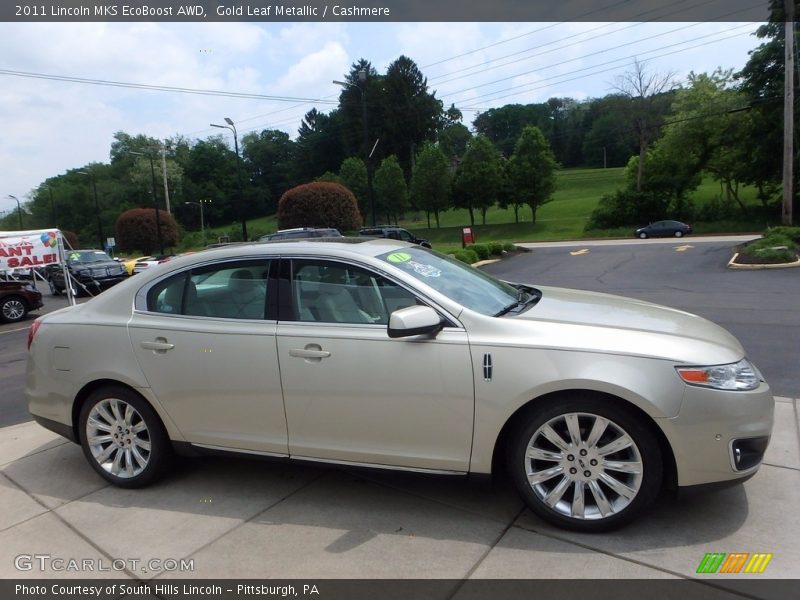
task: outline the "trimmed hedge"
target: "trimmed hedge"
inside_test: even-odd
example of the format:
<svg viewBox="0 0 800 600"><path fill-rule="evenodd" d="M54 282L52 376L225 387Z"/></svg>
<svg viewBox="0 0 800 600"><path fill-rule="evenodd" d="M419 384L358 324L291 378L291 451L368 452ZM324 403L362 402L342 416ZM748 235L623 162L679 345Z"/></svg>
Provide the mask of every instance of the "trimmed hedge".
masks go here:
<svg viewBox="0 0 800 600"><path fill-rule="evenodd" d="M286 191L279 200L277 217L279 229L285 229L303 227L314 227L335 228L342 232L358 230L362 223L362 218L359 212L356 198L350 190L340 184L332 182L315 182L297 186Z"/></svg>
<svg viewBox="0 0 800 600"><path fill-rule="evenodd" d="M479 258L477 254L472 250L468 246L468 248L456 251L453 255L456 259L460 261L470 265L474 263L478 262Z"/></svg>
<svg viewBox="0 0 800 600"><path fill-rule="evenodd" d="M135 208L122 213L118 218L115 226L117 246L120 251L125 252L139 250L146 254L152 254L158 250L158 231L156 226L155 209L151 208ZM159 209L159 218L163 244L165 248L175 246L179 240L178 225L171 214Z"/></svg>
<svg viewBox="0 0 800 600"><path fill-rule="evenodd" d="M478 256L479 260L487 260L490 255L490 251L488 246L483 244L474 244L467 246L466 250L472 250Z"/></svg>
<svg viewBox="0 0 800 600"><path fill-rule="evenodd" d="M498 256L502 255L503 251L503 244L499 242L491 242L488 244L491 255Z"/></svg>
<svg viewBox="0 0 800 600"><path fill-rule="evenodd" d="M507 242L503 244L503 250L507 252L514 252L518 249L517 248L513 243Z"/></svg>

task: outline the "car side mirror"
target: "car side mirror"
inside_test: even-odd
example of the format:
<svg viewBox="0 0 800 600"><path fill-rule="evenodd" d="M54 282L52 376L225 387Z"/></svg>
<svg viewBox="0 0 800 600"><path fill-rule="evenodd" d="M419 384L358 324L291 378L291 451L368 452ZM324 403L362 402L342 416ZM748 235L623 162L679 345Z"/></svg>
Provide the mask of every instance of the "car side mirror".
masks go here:
<svg viewBox="0 0 800 600"><path fill-rule="evenodd" d="M442 319L435 310L427 306L413 306L401 309L391 313L388 326L388 334L390 338L397 338L428 334L436 334L442 329L443 325Z"/></svg>

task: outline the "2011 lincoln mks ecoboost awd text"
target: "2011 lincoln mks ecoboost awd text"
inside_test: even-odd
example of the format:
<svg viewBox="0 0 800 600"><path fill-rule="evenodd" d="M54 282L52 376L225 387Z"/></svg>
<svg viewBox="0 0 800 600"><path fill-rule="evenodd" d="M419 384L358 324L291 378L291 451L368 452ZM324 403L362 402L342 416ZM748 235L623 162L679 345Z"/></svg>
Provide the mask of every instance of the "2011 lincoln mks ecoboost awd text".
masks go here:
<svg viewBox="0 0 800 600"><path fill-rule="evenodd" d="M773 427L773 399L769 388L736 339L713 323L685 312L612 295L500 282L480 271L420 246L384 239L344 238L340 241L293 241L224 247L174 259L121 283L91 301L37 318L30 331L26 390L30 411L39 423L80 444L90 464L105 479L124 488L146 485L162 473L170 453L233 452L371 467L458 474L507 469L525 502L537 515L556 525L583 531L608 530L630 521L652 501L661 487L743 482L759 468Z"/></svg>

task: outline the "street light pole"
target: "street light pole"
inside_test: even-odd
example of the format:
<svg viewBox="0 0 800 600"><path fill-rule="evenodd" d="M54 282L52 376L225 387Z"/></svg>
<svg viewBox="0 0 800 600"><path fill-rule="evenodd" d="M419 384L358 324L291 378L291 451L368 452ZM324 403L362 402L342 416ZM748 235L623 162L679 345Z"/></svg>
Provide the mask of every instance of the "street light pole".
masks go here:
<svg viewBox="0 0 800 600"><path fill-rule="evenodd" d="M239 210L242 226L242 231L243 241L248 241L247 226L246 222L243 192L243 187L241 170L241 161L238 144L238 134L234 123L230 118L226 117L224 119L227 125L214 124L210 124L211 127L224 128L231 130L234 136L235 148L237 159L237 176L238 184L239 206Z"/></svg>
<svg viewBox="0 0 800 600"><path fill-rule="evenodd" d="M366 98L366 87L367 71L362 69L358 73L359 77L359 81L363 84L363 88L352 83L343 81L333 80L333 83L345 87L350 87L358 90L360 95L362 110L363 132L363 142L365 158L365 165L367 169L368 201L373 226L376 226L376 218L374 200L373 180L372 157L372 153L369 146L368 121Z"/></svg>
<svg viewBox="0 0 800 600"><path fill-rule="evenodd" d="M97 224L99 239L100 243L99 248L104 249L105 248L104 237L102 228L100 211L96 183L96 177L92 171L79 171L78 173L90 176L92 181L94 195Z"/></svg>
<svg viewBox="0 0 800 600"><path fill-rule="evenodd" d="M164 247L160 216L160 212L155 191L156 187L156 183L154 165L154 160L152 154L146 154L134 151L128 151L129 154L141 156L146 156L149 160L151 168L151 192L155 214L155 218L157 231L157 237L160 255L164 255Z"/></svg>
<svg viewBox="0 0 800 600"><path fill-rule="evenodd" d="M21 206L19 199L16 196L12 195L8 195L7 197L16 201L18 206L19 226L21 231L24 229L23 224Z"/></svg>

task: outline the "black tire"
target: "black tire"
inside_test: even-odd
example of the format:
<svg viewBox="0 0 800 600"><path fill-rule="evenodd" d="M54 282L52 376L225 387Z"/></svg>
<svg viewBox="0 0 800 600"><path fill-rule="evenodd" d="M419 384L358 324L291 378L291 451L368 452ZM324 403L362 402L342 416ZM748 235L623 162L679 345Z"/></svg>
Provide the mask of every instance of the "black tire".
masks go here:
<svg viewBox="0 0 800 600"><path fill-rule="evenodd" d="M50 290L52 296L59 296L62 294L62 290L60 288L56 287L54 283L51 281L48 282Z"/></svg>
<svg viewBox="0 0 800 600"><path fill-rule="evenodd" d="M641 233L640 233L638 237L641 239L647 239L648 236L647 233L643 232Z"/></svg>
<svg viewBox="0 0 800 600"><path fill-rule="evenodd" d="M0 321L11 323L21 322L27 315L28 311L28 305L23 298L16 296L8 296L0 301Z"/></svg>
<svg viewBox="0 0 800 600"><path fill-rule="evenodd" d="M679 230L680 231L676 231L674 235L676 236L674 237L680 238L684 236L683 232Z"/></svg>
<svg viewBox="0 0 800 600"><path fill-rule="evenodd" d="M654 501L663 483L663 468L661 450L655 435L640 416L616 398L575 394L526 411L515 423L508 448L507 463L513 483L529 508L545 521L562 528L589 533L613 530L629 523ZM541 432L547 423L566 446L562 451ZM603 455L612 442L623 444L632 440L632 446ZM572 445L568 427L571 421L579 435L580 444ZM596 422L601 430L606 422L603 434L591 445L591 434ZM535 454L550 453L540 460L527 454L529 450ZM638 469L639 473L622 471L617 469ZM549 469L560 469L556 474L550 474ZM547 504L548 497L554 505Z"/></svg>
<svg viewBox="0 0 800 600"><path fill-rule="evenodd" d="M105 386L93 392L81 407L78 433L83 452L90 464L100 476L118 487L135 488L147 486L159 478L169 464L172 454L172 448L161 420L149 404L135 392L122 386ZM89 442L93 432L97 438L119 436L117 440L101 441L95 444ZM99 422L103 430L89 424L90 414L93 419L92 424ZM131 418L127 419L127 406L132 409ZM109 454L102 462L96 455L101 456ZM110 424L110 429L106 435L105 426ZM142 424L145 430L136 431ZM113 407L114 403L118 409L115 414ZM123 419L116 419L117 413ZM126 428L127 420L131 428ZM109 418L103 417L103 411ZM134 452L134 448L138 454L138 459ZM119 462L115 468L115 460Z"/></svg>

